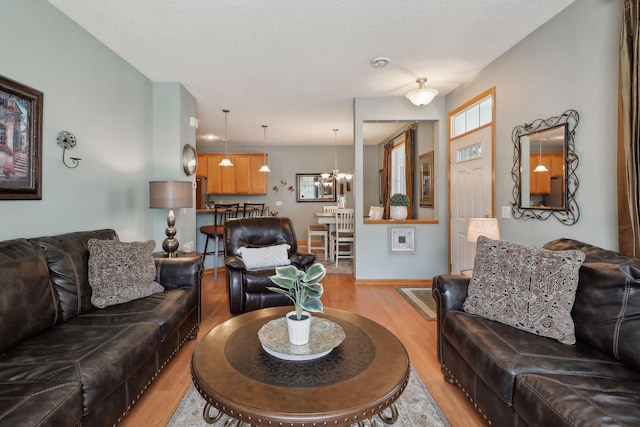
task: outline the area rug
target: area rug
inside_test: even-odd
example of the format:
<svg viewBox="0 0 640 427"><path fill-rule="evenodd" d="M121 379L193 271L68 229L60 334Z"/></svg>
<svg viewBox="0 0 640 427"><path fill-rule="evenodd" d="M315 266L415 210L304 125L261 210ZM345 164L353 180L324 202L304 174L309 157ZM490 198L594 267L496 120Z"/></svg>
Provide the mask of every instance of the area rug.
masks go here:
<svg viewBox="0 0 640 427"><path fill-rule="evenodd" d="M316 262L321 262L325 266L327 274L348 274L353 275L353 259L340 259L338 263L339 264L336 268L335 261L324 259L324 254L322 250L315 250L315 249L310 252L316 256Z"/></svg>
<svg viewBox="0 0 640 427"><path fill-rule="evenodd" d="M392 427L437 427L441 426L450 427L450 424L440 409L417 373L411 368L410 378L407 387L396 403L399 415L397 420ZM205 402L193 385L191 385L169 422L167 427L223 427L230 425L236 425L224 415L215 424L207 424L204 420L202 414ZM365 427L377 427L388 426L376 417L363 423ZM358 426L355 423L352 427Z"/></svg>
<svg viewBox="0 0 640 427"><path fill-rule="evenodd" d="M436 305L432 295L432 287L395 287L419 313L427 320L436 320Z"/></svg>

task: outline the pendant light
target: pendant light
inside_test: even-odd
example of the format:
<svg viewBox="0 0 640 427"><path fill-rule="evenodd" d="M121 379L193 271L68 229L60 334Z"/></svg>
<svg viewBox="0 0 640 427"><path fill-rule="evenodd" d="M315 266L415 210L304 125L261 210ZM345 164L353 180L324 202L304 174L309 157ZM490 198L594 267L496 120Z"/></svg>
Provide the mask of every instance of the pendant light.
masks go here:
<svg viewBox="0 0 640 427"><path fill-rule="evenodd" d="M342 181L350 182L353 177L353 175L349 173L340 173L338 168L337 161L337 133L340 129L335 128L333 129L334 135L334 168L332 173L322 173L321 176L322 180L326 182L326 183L331 182L335 179L338 184Z"/></svg>
<svg viewBox="0 0 640 427"><path fill-rule="evenodd" d="M541 150L542 146L542 142L546 141L544 138L543 140L539 140L539 162L535 169L534 168L533 172L547 172L549 171L547 167L542 163Z"/></svg>
<svg viewBox="0 0 640 427"><path fill-rule="evenodd" d="M424 87L427 80L427 77L420 77L415 80L419 85L418 89L412 90L406 94L406 98L410 100L414 105L419 106L423 106L428 104L432 101L434 97L438 95L439 91L435 89Z"/></svg>
<svg viewBox="0 0 640 427"><path fill-rule="evenodd" d="M224 139L225 145L225 157L219 162L218 166L225 167L229 167L233 166L233 164L229 158L228 155L228 148L227 127L227 118L229 111L230 110L225 109L221 110L225 113L225 135Z"/></svg>
<svg viewBox="0 0 640 427"><path fill-rule="evenodd" d="M268 165L267 158L266 134L266 128L269 126L265 125L262 125L264 137L264 164L260 167L259 172L269 173L271 171Z"/></svg>

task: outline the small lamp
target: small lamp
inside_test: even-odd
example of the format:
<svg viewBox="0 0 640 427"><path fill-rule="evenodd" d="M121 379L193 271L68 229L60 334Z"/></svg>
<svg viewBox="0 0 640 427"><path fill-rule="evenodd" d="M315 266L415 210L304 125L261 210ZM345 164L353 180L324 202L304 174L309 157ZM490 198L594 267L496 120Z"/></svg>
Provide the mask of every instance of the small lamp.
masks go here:
<svg viewBox="0 0 640 427"><path fill-rule="evenodd" d="M167 238L163 241L162 246L168 257L172 258L177 256L176 252L179 246L179 242L175 237L176 234L174 208L189 208L193 207L193 184L189 181L151 181L149 185L150 208L154 208L169 209L166 232Z"/></svg>
<svg viewBox="0 0 640 427"><path fill-rule="evenodd" d="M496 218L470 218L469 220L466 240L473 243L477 242L478 237L483 235L493 240L499 240L500 238L498 223Z"/></svg>
<svg viewBox="0 0 640 427"><path fill-rule="evenodd" d="M482 235L494 240L499 240L500 238L498 223L496 218L469 218L468 227L466 237L466 241L474 243L474 259L475 257L475 244L477 243L477 239ZM463 270L460 272L464 275L471 276L471 272L473 271L473 263L472 268Z"/></svg>

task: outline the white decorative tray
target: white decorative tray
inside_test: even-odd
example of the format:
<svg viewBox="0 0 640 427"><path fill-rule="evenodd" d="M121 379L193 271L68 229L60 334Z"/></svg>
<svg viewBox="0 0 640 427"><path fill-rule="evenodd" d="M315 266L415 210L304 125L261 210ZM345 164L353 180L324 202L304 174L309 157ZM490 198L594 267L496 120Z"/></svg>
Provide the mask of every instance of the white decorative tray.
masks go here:
<svg viewBox="0 0 640 427"><path fill-rule="evenodd" d="M286 319L283 317L273 320L265 324L258 332L258 337L264 350L269 354L275 357L286 360L298 361L311 360L322 357L328 354L335 348L342 343L345 337L344 329L337 324L327 319L316 317L312 317L310 330L309 341L306 345L293 345L289 341Z"/></svg>

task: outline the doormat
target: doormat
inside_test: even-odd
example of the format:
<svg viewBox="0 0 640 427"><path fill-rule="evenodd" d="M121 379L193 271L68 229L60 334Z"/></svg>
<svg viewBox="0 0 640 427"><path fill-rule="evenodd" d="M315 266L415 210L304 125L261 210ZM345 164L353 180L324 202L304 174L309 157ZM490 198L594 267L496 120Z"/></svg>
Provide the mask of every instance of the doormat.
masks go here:
<svg viewBox="0 0 640 427"><path fill-rule="evenodd" d="M420 377L411 366L409 381L403 393L395 403L398 410L398 418L392 427L451 427L451 426ZM191 384L166 427L223 427L229 425L235 425L236 420L223 416L213 424L206 423L203 418L203 410L206 402L192 384ZM377 427L388 426L375 416L372 420L364 420L361 424L365 427ZM389 416L389 410L384 410L384 414ZM358 423L351 426L357 427Z"/></svg>
<svg viewBox="0 0 640 427"><path fill-rule="evenodd" d="M436 320L437 316L436 311L436 305L432 295L432 287L395 287L415 309L427 320Z"/></svg>

